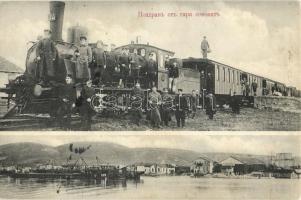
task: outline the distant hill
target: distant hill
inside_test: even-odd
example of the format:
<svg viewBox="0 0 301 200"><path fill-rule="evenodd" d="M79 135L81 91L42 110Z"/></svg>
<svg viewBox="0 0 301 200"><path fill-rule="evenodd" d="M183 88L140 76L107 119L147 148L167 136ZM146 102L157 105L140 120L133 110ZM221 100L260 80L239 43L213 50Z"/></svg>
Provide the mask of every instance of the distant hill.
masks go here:
<svg viewBox="0 0 301 200"><path fill-rule="evenodd" d="M237 156L251 158L255 158L267 164L269 164L271 160L270 156L240 154L222 153L200 153L192 151L177 149L155 148L129 148L118 144L102 142L77 142L73 143L73 148L92 146L88 150L81 155L88 164L97 164L96 157L97 157L100 163L119 164L126 165L136 163L155 163L162 164L164 163L180 165L189 165L196 159L201 156L205 156L218 162L223 160L231 156ZM33 165L37 163L46 163L54 159L56 164L64 164L71 155L73 161L77 160L78 154L70 153L69 148L70 144L66 144L55 147L34 143L13 143L13 144L0 145L0 164L7 165L18 164ZM296 159L300 162L300 157Z"/></svg>
<svg viewBox="0 0 301 200"><path fill-rule="evenodd" d="M56 159L59 155L59 153L56 148L50 146L34 143L13 143L11 144L1 145L0 148L0 157L2 157L2 161L0 161L0 163L9 164L21 163L30 165L31 164L38 163L42 162L42 163L46 162L51 159Z"/></svg>

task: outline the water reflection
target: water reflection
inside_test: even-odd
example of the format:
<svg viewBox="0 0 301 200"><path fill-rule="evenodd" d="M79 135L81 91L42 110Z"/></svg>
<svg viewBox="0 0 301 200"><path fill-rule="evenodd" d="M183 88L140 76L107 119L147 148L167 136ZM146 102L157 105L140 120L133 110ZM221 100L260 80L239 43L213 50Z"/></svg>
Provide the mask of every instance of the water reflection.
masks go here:
<svg viewBox="0 0 301 200"><path fill-rule="evenodd" d="M175 176L173 177L142 177L141 181L127 180L110 181L98 180L76 180L54 179L15 179L7 177L0 177L0 198L29 199L96 199L100 198L107 199L194 199L275 199L288 199L292 200L300 197L301 180L281 179L225 179L180 177Z"/></svg>

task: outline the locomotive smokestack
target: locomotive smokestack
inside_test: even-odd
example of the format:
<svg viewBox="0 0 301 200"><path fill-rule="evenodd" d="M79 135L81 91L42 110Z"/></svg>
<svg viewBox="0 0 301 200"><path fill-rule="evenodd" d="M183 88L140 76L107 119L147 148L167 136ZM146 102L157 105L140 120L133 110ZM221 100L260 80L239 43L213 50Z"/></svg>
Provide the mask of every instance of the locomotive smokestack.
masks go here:
<svg viewBox="0 0 301 200"><path fill-rule="evenodd" d="M52 40L57 41L62 41L62 31L64 14L65 2L53 1L51 2L50 3L50 13L49 17L50 25L50 29L52 32Z"/></svg>

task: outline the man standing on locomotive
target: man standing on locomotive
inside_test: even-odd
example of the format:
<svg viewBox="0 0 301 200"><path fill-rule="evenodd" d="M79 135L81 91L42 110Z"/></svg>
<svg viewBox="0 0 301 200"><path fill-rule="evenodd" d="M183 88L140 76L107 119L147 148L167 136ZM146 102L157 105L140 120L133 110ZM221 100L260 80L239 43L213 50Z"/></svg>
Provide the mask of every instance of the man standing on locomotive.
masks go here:
<svg viewBox="0 0 301 200"><path fill-rule="evenodd" d="M147 65L147 70L146 72L148 80L148 84L149 88L151 88L155 86L156 86L157 79L158 63L154 60L152 52L149 56L149 59Z"/></svg>
<svg viewBox="0 0 301 200"><path fill-rule="evenodd" d="M76 82L85 82L89 80L91 80L91 72L89 67L89 63L91 63L92 59L92 52L91 48L87 45L87 39L85 36L81 36L80 39L80 45L75 53L75 57L74 59L76 62Z"/></svg>
<svg viewBox="0 0 301 200"><path fill-rule="evenodd" d="M39 41L36 49L36 53L37 57L39 73L38 73L40 84L44 84L49 82L50 80L54 80L55 78L55 71L54 62L57 56L57 50L54 43L51 39L51 30L46 29L45 31L44 29L44 38Z"/></svg>
<svg viewBox="0 0 301 200"><path fill-rule="evenodd" d="M140 71L142 66L141 65L141 60L142 60L141 56L138 55L138 53L137 49L134 49L134 51L131 55L130 57L131 63L131 68L132 74L134 81L134 83L138 83L140 78Z"/></svg>
<svg viewBox="0 0 301 200"><path fill-rule="evenodd" d="M93 49L93 54L92 52L93 58L93 65L91 65L95 68L93 70L94 74L93 81L95 77L96 79L95 75L98 76L99 76L101 82L104 82L105 73L106 65L106 55L103 46L104 46L102 41L97 41L96 48Z"/></svg>
<svg viewBox="0 0 301 200"><path fill-rule="evenodd" d="M176 95L175 100L175 106L176 108L175 115L177 123L177 126L180 127L184 128L185 126L186 111L188 110L188 103L182 92L184 91L182 89L178 89L178 95Z"/></svg>
<svg viewBox="0 0 301 200"><path fill-rule="evenodd" d="M160 128L161 121L161 117L159 109L159 107L162 101L162 97L161 97L160 93L157 92L157 90L156 86L153 86L152 88L152 92L149 93L149 103L151 110L151 114L150 118L152 126L155 128Z"/></svg>
<svg viewBox="0 0 301 200"><path fill-rule="evenodd" d="M126 87L127 83L127 79L129 75L129 70L130 72L129 67L130 62L129 55L128 56L126 48L125 48L122 49L122 54L120 56L118 60L119 61L120 71L121 77L119 81L119 85L121 88L123 83L124 87Z"/></svg>
<svg viewBox="0 0 301 200"><path fill-rule="evenodd" d="M210 49L208 41L206 40L206 36L204 36L202 41L201 44L201 48L202 54L204 59L207 59L207 53L211 52L210 51Z"/></svg>

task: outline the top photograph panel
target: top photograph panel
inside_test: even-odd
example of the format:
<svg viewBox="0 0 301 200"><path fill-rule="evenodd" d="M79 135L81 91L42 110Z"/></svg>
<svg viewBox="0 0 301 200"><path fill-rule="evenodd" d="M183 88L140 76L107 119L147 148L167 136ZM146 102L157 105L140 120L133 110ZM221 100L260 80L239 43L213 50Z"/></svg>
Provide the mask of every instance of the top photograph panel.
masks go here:
<svg viewBox="0 0 301 200"><path fill-rule="evenodd" d="M0 130L5 131L172 131L300 131L301 108L300 53L300 3L291 1L281 2L200 2L68 2L56 1L54 2L0 2Z"/></svg>

